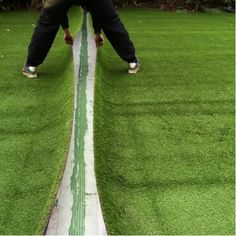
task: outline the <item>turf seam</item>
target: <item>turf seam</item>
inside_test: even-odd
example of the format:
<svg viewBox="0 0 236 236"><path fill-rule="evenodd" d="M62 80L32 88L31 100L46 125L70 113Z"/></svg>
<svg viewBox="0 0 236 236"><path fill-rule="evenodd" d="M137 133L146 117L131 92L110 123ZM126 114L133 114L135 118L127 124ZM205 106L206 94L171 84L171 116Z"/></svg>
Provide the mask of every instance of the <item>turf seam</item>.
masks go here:
<svg viewBox="0 0 236 236"><path fill-rule="evenodd" d="M96 50L95 43L90 30L87 25L87 12L84 13L82 28L78 36L75 41L73 50L74 54L75 85L74 106L74 110L73 129L71 139L70 149L66 167L60 189L58 195L58 204L54 209L48 228L47 235L63 234L76 235L106 235L106 231L98 196L94 168L93 132L93 112L94 82L95 76L94 67L96 59Z"/></svg>

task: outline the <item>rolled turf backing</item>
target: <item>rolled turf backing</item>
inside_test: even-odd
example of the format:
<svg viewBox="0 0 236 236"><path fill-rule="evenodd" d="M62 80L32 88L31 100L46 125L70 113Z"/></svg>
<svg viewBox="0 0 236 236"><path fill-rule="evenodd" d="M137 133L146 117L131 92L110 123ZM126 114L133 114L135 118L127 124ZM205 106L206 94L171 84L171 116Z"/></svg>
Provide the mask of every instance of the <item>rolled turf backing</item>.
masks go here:
<svg viewBox="0 0 236 236"><path fill-rule="evenodd" d="M127 75L127 65L120 60L108 42L98 52L95 100L95 151L97 180L107 227L109 234L132 235L165 234L188 235L233 235L235 231L234 188L234 36L234 15L212 10L205 13L189 13L181 11L169 13L148 9L131 9L120 11L120 15L134 42L142 65L140 72L133 76Z"/></svg>
<svg viewBox="0 0 236 236"><path fill-rule="evenodd" d="M0 172L0 234L20 235L29 235L42 234L49 215L64 168L69 143L73 110L73 73L71 49L64 43L61 29L44 64L40 67L38 80L30 80L21 75L21 71L27 52L27 47L39 13L20 11L22 12L1 13L0 20L1 33L0 38L0 101ZM81 24L82 15L79 8L74 8L70 13L71 24L73 33L77 30Z"/></svg>

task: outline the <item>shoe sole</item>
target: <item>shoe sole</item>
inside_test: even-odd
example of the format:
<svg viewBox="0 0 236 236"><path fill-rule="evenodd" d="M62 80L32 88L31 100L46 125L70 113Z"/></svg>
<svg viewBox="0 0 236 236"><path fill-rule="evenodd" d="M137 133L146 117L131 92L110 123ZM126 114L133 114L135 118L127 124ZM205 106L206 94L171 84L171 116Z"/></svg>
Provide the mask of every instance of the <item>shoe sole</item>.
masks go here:
<svg viewBox="0 0 236 236"><path fill-rule="evenodd" d="M26 72L24 71L21 73L28 78L32 78L31 79L33 78L37 78L37 74L34 74L34 75Z"/></svg>
<svg viewBox="0 0 236 236"><path fill-rule="evenodd" d="M128 74L135 74L139 71L140 67L135 68L137 69L130 69L128 70Z"/></svg>

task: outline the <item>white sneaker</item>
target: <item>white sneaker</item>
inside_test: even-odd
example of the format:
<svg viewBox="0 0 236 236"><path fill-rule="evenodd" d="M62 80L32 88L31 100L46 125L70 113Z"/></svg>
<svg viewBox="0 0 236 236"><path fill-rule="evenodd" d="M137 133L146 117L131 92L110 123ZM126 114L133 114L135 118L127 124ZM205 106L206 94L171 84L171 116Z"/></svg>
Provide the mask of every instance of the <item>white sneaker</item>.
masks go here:
<svg viewBox="0 0 236 236"><path fill-rule="evenodd" d="M37 77L36 68L37 67L28 66L30 67L24 66L24 67L22 71L23 75L24 75L29 78L36 78Z"/></svg>
<svg viewBox="0 0 236 236"><path fill-rule="evenodd" d="M131 74L135 74L139 71L140 67L140 65L139 61L137 62L135 62L129 63L129 68L128 73Z"/></svg>

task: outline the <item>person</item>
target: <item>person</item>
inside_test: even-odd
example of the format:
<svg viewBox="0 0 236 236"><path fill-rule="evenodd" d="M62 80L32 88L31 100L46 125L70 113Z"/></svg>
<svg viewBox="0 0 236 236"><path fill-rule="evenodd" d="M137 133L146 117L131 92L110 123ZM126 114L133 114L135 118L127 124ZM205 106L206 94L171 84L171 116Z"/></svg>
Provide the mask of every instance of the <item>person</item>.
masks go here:
<svg viewBox="0 0 236 236"><path fill-rule="evenodd" d="M79 5L81 6L91 13L95 37L95 41L98 47L104 45L104 39L102 32L102 30L115 50L122 59L127 62L129 66L128 73L133 74L137 73L140 67L140 63L135 54L135 49L127 31L120 19L116 11L112 0L44 0L43 5L37 25L33 33L28 49L28 53L26 62L22 71L23 74L29 78L37 78L37 68L45 59L52 45L60 26L64 29L64 39L67 44L72 45L73 43L73 38L70 31L67 13L71 6L75 5Z"/></svg>

